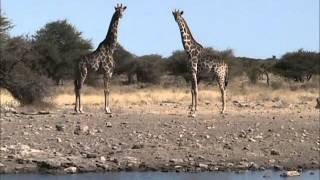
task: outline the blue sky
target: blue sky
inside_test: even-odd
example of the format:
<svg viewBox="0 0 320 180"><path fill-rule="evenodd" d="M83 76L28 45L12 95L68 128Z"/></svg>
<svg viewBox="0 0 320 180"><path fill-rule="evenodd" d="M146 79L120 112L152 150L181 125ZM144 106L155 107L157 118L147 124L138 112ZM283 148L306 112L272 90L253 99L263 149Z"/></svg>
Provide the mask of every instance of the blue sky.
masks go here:
<svg viewBox="0 0 320 180"><path fill-rule="evenodd" d="M184 15L195 38L204 46L222 50L229 48L233 49L236 56L243 56L259 58L266 58L275 55L279 57L286 52L303 48L307 50L319 51L319 0L203 0L85 0L2 0L2 10L9 18L15 26L10 33L14 35L27 34L31 35L48 22L57 20L66 19L82 32L84 38L92 40L94 47L105 37L111 17L114 11L114 5L121 2L128 6L123 18L120 23L119 37L118 41L127 49L137 55L156 54L168 56L175 50L183 48L180 38L178 27L172 15L171 11L176 8L184 10Z"/></svg>

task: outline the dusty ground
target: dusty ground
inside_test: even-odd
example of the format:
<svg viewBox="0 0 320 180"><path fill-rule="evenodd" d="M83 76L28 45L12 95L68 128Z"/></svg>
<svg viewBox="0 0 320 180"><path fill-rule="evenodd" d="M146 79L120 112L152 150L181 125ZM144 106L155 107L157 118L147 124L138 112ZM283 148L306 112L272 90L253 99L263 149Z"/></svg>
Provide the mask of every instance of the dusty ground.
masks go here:
<svg viewBox="0 0 320 180"><path fill-rule="evenodd" d="M181 171L258 169L272 168L281 169L319 168L320 139L319 134L320 123L318 110L314 109L315 103L312 101L304 103L286 104L279 101L258 103L228 102L228 114L221 116L218 112L219 103L201 102L197 118L187 118L187 103L165 102L154 104L121 105L114 104L113 109L114 116L110 117L102 112L102 103L84 106L85 114L77 115L72 112L73 108L72 104L62 105L49 109L50 113L34 111L30 108L19 108L14 112L1 112L1 158L0 169L2 173L17 172L81 172L111 170L172 170Z"/></svg>

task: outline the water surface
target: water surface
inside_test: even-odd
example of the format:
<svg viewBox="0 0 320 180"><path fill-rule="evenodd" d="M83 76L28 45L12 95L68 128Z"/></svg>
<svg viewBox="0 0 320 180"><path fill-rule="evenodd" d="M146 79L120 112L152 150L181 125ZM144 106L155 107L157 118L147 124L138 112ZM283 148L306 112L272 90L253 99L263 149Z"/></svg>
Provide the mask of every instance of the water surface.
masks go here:
<svg viewBox="0 0 320 180"><path fill-rule="evenodd" d="M280 177L281 172L267 171L256 172L250 171L244 173L224 172L212 172L190 173L160 172L118 172L96 173L90 173L71 175L52 175L30 174L17 174L1 175L1 180L58 180L264 180L268 179L277 180L319 180L320 176L319 177L320 170L316 170L314 171L306 171L301 174L301 176L295 177L286 178Z"/></svg>

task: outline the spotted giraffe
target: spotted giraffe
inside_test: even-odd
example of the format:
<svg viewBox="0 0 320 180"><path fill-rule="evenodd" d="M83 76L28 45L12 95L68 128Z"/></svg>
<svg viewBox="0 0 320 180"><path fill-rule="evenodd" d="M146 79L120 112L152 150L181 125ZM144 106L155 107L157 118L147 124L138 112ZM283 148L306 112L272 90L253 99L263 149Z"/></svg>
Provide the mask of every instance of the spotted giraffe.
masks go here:
<svg viewBox="0 0 320 180"><path fill-rule="evenodd" d="M205 48L194 39L190 30L186 22L182 16L184 11L174 10L172 13L179 27L181 35L182 43L187 54L189 59L188 63L192 76L191 90L192 98L192 102L190 107L190 111L189 115L195 118L196 114L198 101L198 84L197 82L199 77L209 75L216 78L221 92L222 108L221 113L224 113L226 109L226 89L228 82L228 65L224 63L224 61L218 57L209 53Z"/></svg>
<svg viewBox="0 0 320 180"><path fill-rule="evenodd" d="M109 26L109 29L105 39L100 43L97 49L93 52L83 56L79 60L78 65L76 69L74 84L75 90L75 98L76 96L75 105L75 111L78 113L82 113L81 98L81 88L82 88L87 75L89 71L97 71L103 74L104 84L104 98L105 102L104 106L106 114L111 114L109 102L110 88L110 83L113 72L115 65L113 58L113 53L115 48L117 44L117 37L118 27L119 21L122 16L124 11L125 11L126 7L121 4L119 5L117 4Z"/></svg>

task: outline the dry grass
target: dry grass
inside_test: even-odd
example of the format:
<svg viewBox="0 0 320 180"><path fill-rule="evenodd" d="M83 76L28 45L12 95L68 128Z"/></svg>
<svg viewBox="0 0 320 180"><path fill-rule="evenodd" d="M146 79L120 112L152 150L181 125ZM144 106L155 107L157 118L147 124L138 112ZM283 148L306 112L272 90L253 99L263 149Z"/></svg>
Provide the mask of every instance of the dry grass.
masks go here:
<svg viewBox="0 0 320 180"><path fill-rule="evenodd" d="M242 102L247 102L247 103L281 101L292 104L311 101L313 102L315 98L319 96L318 89L318 85L306 88L296 88L292 91L292 87L287 83L287 84L282 83L281 87L276 89L268 87L264 84L250 85L246 82L242 80L231 82L227 94L228 102L236 100ZM191 100L190 88L186 86L178 88L165 88L158 86L153 86L142 88L138 85L124 86L114 85L111 90L111 98L112 104L129 105L160 104L158 103L166 102L189 103ZM46 101L57 105L71 104L75 101L73 89L73 85L67 85L62 87L57 87L55 90L54 96L47 99ZM220 93L218 88L216 87L200 84L199 89L199 104L208 102L220 104ZM88 105L93 104L101 104L104 102L103 89L99 88L87 87L83 87L82 98L83 103ZM15 106L19 104L10 94L8 91L1 89L1 103Z"/></svg>

